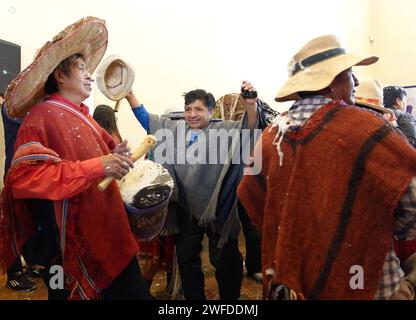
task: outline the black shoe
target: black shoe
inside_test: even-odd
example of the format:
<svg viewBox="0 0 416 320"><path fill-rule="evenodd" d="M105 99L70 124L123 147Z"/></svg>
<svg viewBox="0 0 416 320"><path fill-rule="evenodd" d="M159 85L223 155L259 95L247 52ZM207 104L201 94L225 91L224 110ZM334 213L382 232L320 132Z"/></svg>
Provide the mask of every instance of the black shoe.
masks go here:
<svg viewBox="0 0 416 320"><path fill-rule="evenodd" d="M20 272L18 272L7 278L7 286L12 289L18 291L32 291L36 289L37 288L35 283L28 279L24 273Z"/></svg>
<svg viewBox="0 0 416 320"><path fill-rule="evenodd" d="M43 266L35 265L33 266L27 266L25 271L25 275L31 280L42 277L42 272L43 272L45 268Z"/></svg>
<svg viewBox="0 0 416 320"><path fill-rule="evenodd" d="M151 280L145 280L148 288L150 290L152 285L153 279L149 279Z"/></svg>
<svg viewBox="0 0 416 320"><path fill-rule="evenodd" d="M260 272L256 272L258 273L248 274L248 278L249 277L258 283L262 283L263 281L263 274Z"/></svg>

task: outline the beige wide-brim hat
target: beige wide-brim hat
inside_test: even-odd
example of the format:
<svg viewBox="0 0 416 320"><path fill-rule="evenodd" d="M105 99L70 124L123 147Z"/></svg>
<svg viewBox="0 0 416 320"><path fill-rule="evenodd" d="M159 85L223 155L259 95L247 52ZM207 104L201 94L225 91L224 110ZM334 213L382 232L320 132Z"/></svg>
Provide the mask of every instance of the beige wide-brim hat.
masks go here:
<svg viewBox="0 0 416 320"><path fill-rule="evenodd" d="M108 33L105 25L105 21L94 17L86 17L67 27L41 48L32 63L15 78L9 86L6 92L5 97L9 115L12 117L23 117L31 108L45 97L45 84L48 77L63 60L74 54L81 54L86 64L86 69L92 74L101 60L107 48L108 38Z"/></svg>
<svg viewBox="0 0 416 320"><path fill-rule="evenodd" d="M134 82L135 77L135 73L133 67L128 63L120 57L116 55L112 55L103 60L97 70L96 77L96 82L98 87L103 94L108 98L115 101L118 101L126 97L128 93L131 89Z"/></svg>
<svg viewBox="0 0 416 320"><path fill-rule="evenodd" d="M278 93L275 99L277 102L281 102L299 99L298 92L310 91L312 92L321 90L329 86L338 74L354 66L369 65L378 61L378 57L354 53L346 53L336 36L332 35L325 35L314 39L310 41L293 57L289 63L289 78Z"/></svg>
<svg viewBox="0 0 416 320"><path fill-rule="evenodd" d="M381 83L376 79L365 77L361 77L359 80L359 85L355 88L356 104L360 104L376 110L380 111L384 114L390 114L393 112L383 106L383 87Z"/></svg>

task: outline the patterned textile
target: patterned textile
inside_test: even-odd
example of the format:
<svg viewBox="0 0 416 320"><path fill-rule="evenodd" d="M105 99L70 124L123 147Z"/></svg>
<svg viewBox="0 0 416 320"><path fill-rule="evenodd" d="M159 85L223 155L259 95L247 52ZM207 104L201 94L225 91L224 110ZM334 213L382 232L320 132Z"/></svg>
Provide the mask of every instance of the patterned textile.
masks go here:
<svg viewBox="0 0 416 320"><path fill-rule="evenodd" d="M416 194L415 179L413 179L401 199L399 207L396 211L394 233L397 236L408 239L414 237L414 233L416 228L415 213L416 204L414 200ZM389 299L398 288L401 279L404 275L400 269L398 260L394 253L391 244L390 249L386 251L386 256L381 272L380 284L376 296L379 299ZM291 123L289 130L296 132L300 127L308 125L309 118L330 101L325 98L320 96L310 98L297 101L290 110L287 115ZM255 179L260 180L253 185L252 183L250 189L257 189L254 187L257 183L260 189L264 189L268 182L268 179L262 182L261 177L247 177L243 178L248 181ZM262 215L262 210L266 205L266 199L259 195L258 204L253 207L258 209ZM239 188L239 195L246 197L250 196L250 191L245 190L243 181ZM258 225L262 225L263 219L252 212L251 217ZM247 200L246 206L251 206L250 201ZM338 143L344 143L341 139ZM266 129L265 134L269 131Z"/></svg>
<svg viewBox="0 0 416 320"><path fill-rule="evenodd" d="M118 187L114 181L104 192L98 190L97 185L104 176L104 169L100 157L109 153L115 146L112 137L94 121L85 105L77 106L56 93L47 100L35 106L25 118L21 126L16 143L17 150L2 195L2 209L0 217L0 257L4 269L11 262L10 258L20 250L23 242L32 231L31 216L24 206L24 199L37 198L53 200L56 220L60 231L61 248L67 288L73 291L70 298L94 299L99 297L100 292L108 286L129 263L138 251L138 247L130 227Z"/></svg>

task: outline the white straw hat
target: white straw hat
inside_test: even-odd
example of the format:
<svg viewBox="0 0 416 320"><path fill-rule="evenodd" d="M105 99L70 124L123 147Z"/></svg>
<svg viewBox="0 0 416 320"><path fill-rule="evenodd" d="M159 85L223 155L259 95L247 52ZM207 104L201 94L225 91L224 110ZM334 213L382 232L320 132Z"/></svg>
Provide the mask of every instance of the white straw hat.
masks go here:
<svg viewBox="0 0 416 320"><path fill-rule="evenodd" d="M392 113L392 111L388 109L383 106L383 87L381 83L376 79L365 77L361 77L359 80L359 85L355 88L356 92L356 98L355 103L363 105L368 107L382 112L383 114Z"/></svg>
<svg viewBox="0 0 416 320"><path fill-rule="evenodd" d="M126 97L128 93L131 89L134 82L135 76L134 68L120 57L116 55L112 55L103 60L97 70L96 77L96 82L98 87L103 94L108 98L115 101L118 101Z"/></svg>

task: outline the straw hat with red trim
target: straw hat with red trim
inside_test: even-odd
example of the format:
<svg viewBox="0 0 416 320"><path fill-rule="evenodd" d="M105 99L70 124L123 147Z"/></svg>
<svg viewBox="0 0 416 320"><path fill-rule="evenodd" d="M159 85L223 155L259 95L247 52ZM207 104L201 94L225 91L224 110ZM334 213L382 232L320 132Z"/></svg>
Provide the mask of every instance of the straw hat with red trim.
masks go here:
<svg viewBox="0 0 416 320"><path fill-rule="evenodd" d="M107 48L108 38L108 33L105 25L105 21L94 17L86 17L67 27L51 40L44 44L31 64L16 77L8 87L5 96L8 112L11 117L23 117L31 108L45 97L45 84L48 77L63 60L74 54L81 54L85 61L87 70L92 74L100 62Z"/></svg>
<svg viewBox="0 0 416 320"><path fill-rule="evenodd" d="M355 88L356 92L356 98L355 103L358 104L363 105L370 108L383 113L384 114L389 114L393 112L383 106L383 87L381 83L377 79L373 79L366 77L361 77L359 80L359 85Z"/></svg>
<svg viewBox="0 0 416 320"><path fill-rule="evenodd" d="M325 35L314 39L310 41L293 57L289 63L289 78L278 93L275 99L277 102L281 102L299 99L298 92L310 91L312 92L321 90L329 86L338 74L354 66L367 65L375 63L379 57L352 53L347 53L345 49L341 47L339 40L333 35Z"/></svg>

